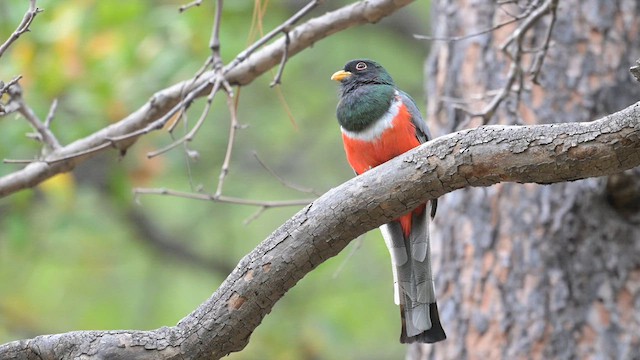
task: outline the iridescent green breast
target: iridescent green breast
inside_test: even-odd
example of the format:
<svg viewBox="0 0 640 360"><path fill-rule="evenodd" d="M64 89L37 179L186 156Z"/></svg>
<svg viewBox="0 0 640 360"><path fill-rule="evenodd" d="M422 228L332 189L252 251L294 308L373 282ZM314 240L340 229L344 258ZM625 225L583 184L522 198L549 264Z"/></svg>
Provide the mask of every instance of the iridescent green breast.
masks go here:
<svg viewBox="0 0 640 360"><path fill-rule="evenodd" d="M337 109L337 116L339 124L346 130L355 132L364 130L373 123L384 115L389 108L393 99L395 90L392 86L385 84L363 84L357 87L344 89L339 103Z"/></svg>

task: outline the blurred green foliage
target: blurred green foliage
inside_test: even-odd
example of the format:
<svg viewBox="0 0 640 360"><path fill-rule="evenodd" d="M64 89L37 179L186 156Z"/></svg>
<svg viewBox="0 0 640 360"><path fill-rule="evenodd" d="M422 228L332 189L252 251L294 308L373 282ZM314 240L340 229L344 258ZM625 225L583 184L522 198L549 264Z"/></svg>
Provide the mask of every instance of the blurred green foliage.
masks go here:
<svg viewBox="0 0 640 360"><path fill-rule="evenodd" d="M145 136L121 159L112 151L87 162L71 174L60 175L35 188L0 199L0 343L41 334L86 329L151 329L175 324L208 297L227 275L223 272L234 264L300 208L270 209L245 225L258 208L200 202L163 196L144 196L136 203L130 190L135 187L162 187L190 191L194 185L213 193L226 147L229 117L223 97L217 98L206 124L189 147L200 152L199 161L188 161L182 148L148 161L146 153L173 141L164 130ZM60 101L52 129L64 145L125 117L144 103L156 91L192 76L206 59L213 12L211 1L179 15L180 1L155 1L41 0L37 5L45 10L0 60L0 80L8 81L20 73L26 100L43 119L53 99ZM285 187L256 162L254 152L282 177L322 193L353 176L344 159L338 127L334 115L337 86L328 77L352 58L368 56L384 64L402 88L422 100L422 67L427 48L410 35L427 31L428 2L418 2L376 25L368 25L338 33L290 59L283 74L282 102L276 89L268 88L275 71L239 90L239 120L247 127L239 132L224 193L229 196L267 200L306 198L310 196ZM372 232L302 280L278 304L253 335L246 349L229 357L233 359L384 359L404 357L404 347L398 343L399 311L393 303L390 262L378 232ZM230 61L261 29L251 25L254 0L225 1L221 37L223 61ZM39 145L24 136L31 130L23 119L13 115L0 119L0 158L31 159L39 153ZM0 1L0 42L9 37L28 7L24 0ZM262 21L264 34L303 6L305 1L270 1ZM163 247L148 233L150 229L188 254L195 254L217 268L177 255L175 249ZM310 15L317 16L348 1L323 4ZM189 125L195 121L203 104L201 100L189 111ZM16 165L0 164L0 177L20 168ZM143 229L140 217L149 224ZM287 105L294 119L287 116Z"/></svg>

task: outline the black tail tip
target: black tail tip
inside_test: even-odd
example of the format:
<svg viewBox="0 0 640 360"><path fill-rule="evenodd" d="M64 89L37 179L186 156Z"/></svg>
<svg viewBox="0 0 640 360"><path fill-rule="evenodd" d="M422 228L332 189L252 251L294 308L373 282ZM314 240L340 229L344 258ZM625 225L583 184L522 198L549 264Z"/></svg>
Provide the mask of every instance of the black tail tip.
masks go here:
<svg viewBox="0 0 640 360"><path fill-rule="evenodd" d="M409 337L406 336L405 328L403 324L400 342L404 344L415 343L434 343L446 340L446 334L443 329L439 318L439 314L436 303L431 303L429 307L430 318L433 326L429 329L415 336Z"/></svg>
<svg viewBox="0 0 640 360"><path fill-rule="evenodd" d="M433 326L432 328L412 337L407 337L405 334L401 335L400 342L404 344L417 343L425 343L430 344L435 343L446 340L446 334L441 326Z"/></svg>

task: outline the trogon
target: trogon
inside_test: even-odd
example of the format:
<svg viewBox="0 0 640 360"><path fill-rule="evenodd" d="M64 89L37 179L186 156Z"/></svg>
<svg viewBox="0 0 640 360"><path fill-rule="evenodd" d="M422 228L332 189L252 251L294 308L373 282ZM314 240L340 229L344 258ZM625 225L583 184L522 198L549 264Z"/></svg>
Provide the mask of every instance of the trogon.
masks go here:
<svg viewBox="0 0 640 360"><path fill-rule="evenodd" d="M374 61L362 59L349 61L343 69L334 73L330 78L340 83L337 118L340 125L347 160L357 175L361 174L429 140L430 134L414 100L407 94L396 87L391 77L383 67ZM380 227L383 237L391 255L394 284L394 300L400 307L402 326L400 341L404 343L433 343L447 339L440 322L431 267L431 253L429 237L429 222L435 214L436 204L435 199Z"/></svg>

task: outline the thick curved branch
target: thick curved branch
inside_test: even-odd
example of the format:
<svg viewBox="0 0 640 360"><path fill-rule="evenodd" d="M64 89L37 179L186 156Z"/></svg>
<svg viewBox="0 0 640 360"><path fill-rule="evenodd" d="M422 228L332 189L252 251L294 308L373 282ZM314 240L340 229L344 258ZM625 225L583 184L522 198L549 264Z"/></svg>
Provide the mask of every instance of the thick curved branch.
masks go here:
<svg viewBox="0 0 640 360"><path fill-rule="evenodd" d="M435 139L331 190L297 213L246 256L211 297L174 327L167 327L152 331L84 331L42 336L0 345L0 358L19 359L71 359L75 357L121 359L216 359L245 347L250 335L278 300L305 275L321 263L338 254L352 239L402 214L426 201L467 186L488 186L501 182L538 183L546 184L614 174L640 165L640 102L626 109L594 122L525 126L487 126L455 133Z"/></svg>
<svg viewBox="0 0 640 360"><path fill-rule="evenodd" d="M139 109L120 121L48 154L45 159L31 163L22 169L0 178L0 198L20 190L32 187L57 174L70 171L81 162L111 148L116 148L123 152L134 143L137 137L127 138L121 141L113 141L146 127L162 117L182 100L183 95L212 82L217 74L212 71L196 78L187 80L160 91L153 95L150 100ZM289 43L287 48L287 56L291 57L322 39L350 27L366 23L374 23L415 0L370 0L357 2L309 20L288 32ZM268 45L246 58L241 54L223 70L225 78L231 85L245 85L280 63L285 49L285 37ZM200 91L199 96L206 96L210 90L210 85Z"/></svg>

